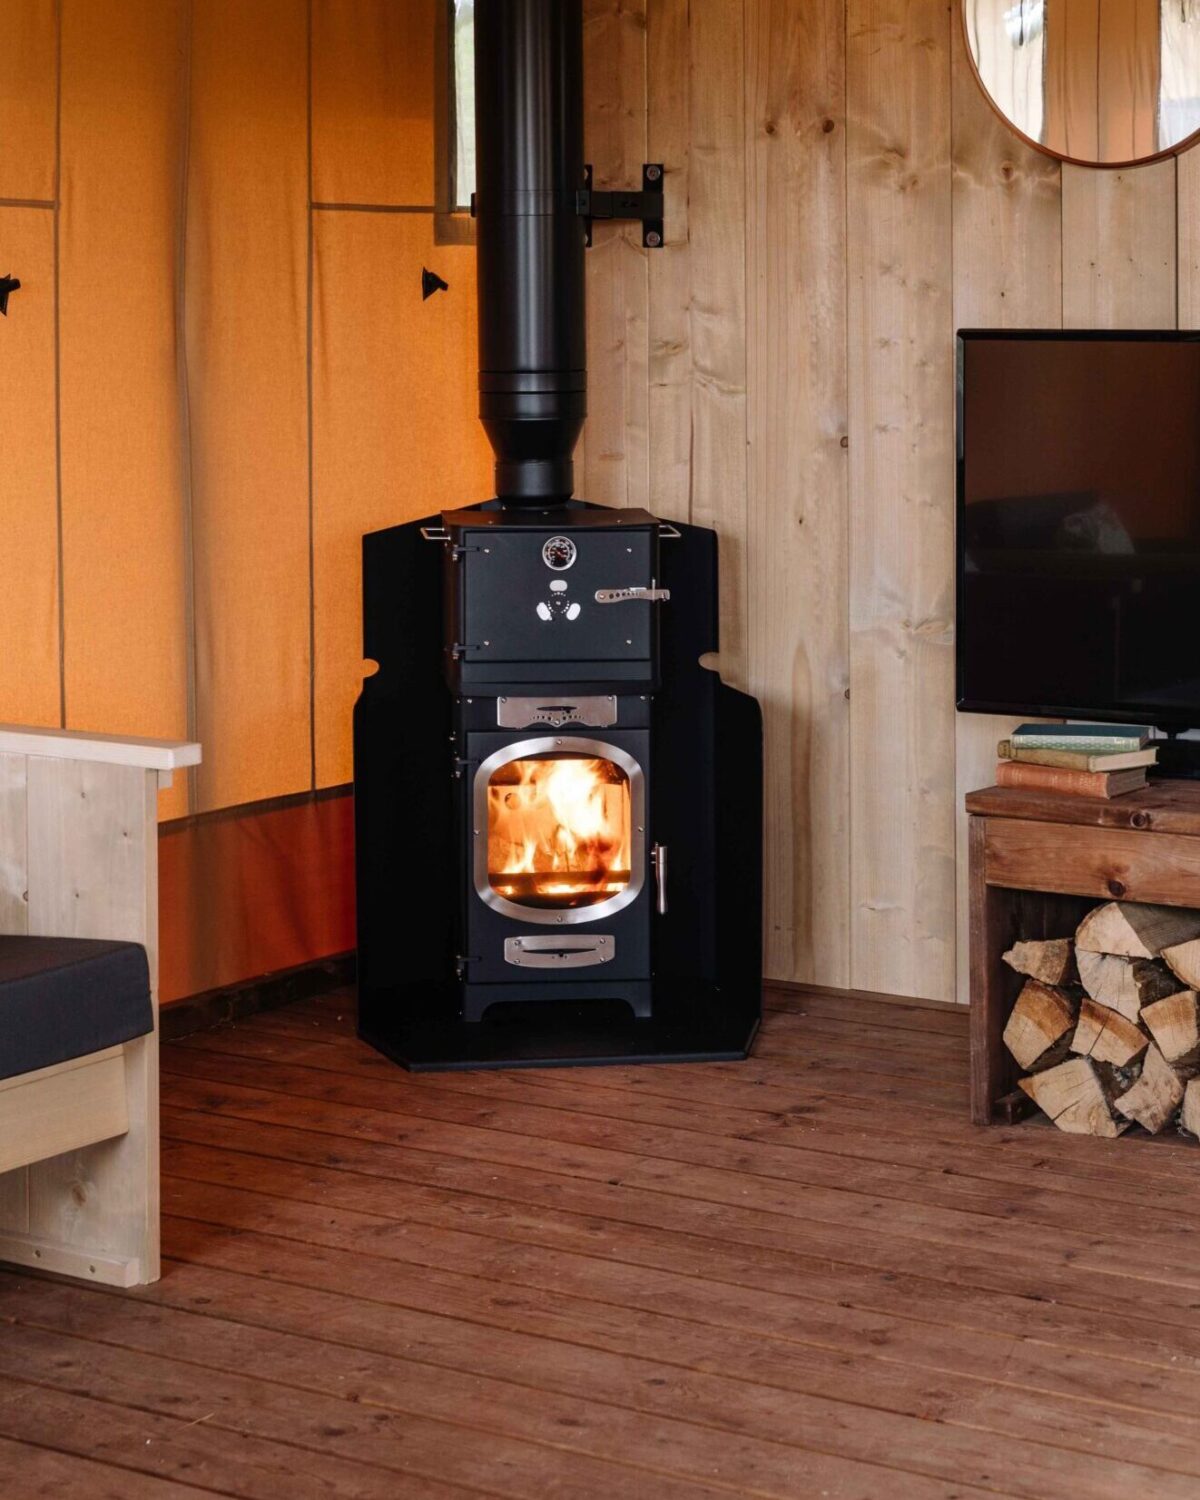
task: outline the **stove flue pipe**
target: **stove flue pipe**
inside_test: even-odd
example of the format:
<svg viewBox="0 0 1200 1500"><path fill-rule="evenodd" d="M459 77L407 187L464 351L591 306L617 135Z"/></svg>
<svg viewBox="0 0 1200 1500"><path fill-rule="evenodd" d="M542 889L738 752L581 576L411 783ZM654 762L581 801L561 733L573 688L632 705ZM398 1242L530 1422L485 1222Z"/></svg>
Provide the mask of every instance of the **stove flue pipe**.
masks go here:
<svg viewBox="0 0 1200 1500"><path fill-rule="evenodd" d="M582 0L475 0L476 226L481 419L496 456L496 495L508 505L533 505L566 501L573 492L573 451L586 415L585 227L576 210L576 193L584 184L582 104Z"/></svg>

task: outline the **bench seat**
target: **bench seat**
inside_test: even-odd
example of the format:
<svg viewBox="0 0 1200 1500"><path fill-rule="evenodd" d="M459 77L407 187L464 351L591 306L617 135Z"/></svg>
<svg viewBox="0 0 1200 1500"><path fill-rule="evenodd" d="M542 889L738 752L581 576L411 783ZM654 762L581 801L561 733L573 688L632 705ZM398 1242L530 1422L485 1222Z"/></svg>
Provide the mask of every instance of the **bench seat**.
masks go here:
<svg viewBox="0 0 1200 1500"><path fill-rule="evenodd" d="M149 1035L154 1025L149 971L146 950L137 943L88 939L0 935L0 1081L45 1069Z"/></svg>

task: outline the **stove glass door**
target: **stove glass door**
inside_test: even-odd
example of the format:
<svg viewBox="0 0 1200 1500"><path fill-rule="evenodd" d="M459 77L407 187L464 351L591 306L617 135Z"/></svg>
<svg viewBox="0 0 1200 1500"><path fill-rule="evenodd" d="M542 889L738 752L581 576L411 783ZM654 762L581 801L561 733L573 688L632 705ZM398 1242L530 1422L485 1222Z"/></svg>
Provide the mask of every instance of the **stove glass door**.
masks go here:
<svg viewBox="0 0 1200 1500"><path fill-rule="evenodd" d="M641 821L643 782L641 768L625 751L600 742L569 737L520 742L488 758L479 769L476 785L476 886L484 901L500 910L532 922L585 922L622 908L635 897L641 884L640 858L644 842Z"/></svg>

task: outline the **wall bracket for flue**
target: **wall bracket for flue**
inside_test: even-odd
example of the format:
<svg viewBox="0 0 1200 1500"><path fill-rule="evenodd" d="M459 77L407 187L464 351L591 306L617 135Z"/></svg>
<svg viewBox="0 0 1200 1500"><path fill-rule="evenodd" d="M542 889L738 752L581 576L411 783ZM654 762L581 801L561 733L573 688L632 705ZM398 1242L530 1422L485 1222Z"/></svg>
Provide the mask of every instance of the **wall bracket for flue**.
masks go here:
<svg viewBox="0 0 1200 1500"><path fill-rule="evenodd" d="M584 219L587 245L592 246L593 220L619 220L638 221L642 224L644 248L662 248L664 237L664 206L663 183L664 168L662 163L643 164L642 190L593 190L593 169L591 165L585 166L585 187L576 193L576 212Z"/></svg>

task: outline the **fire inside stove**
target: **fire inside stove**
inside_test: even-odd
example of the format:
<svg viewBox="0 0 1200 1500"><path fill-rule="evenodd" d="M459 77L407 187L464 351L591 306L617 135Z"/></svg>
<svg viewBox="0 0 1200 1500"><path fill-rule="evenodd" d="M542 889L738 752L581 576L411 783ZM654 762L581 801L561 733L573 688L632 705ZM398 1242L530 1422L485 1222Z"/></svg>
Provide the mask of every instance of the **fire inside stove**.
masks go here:
<svg viewBox="0 0 1200 1500"><path fill-rule="evenodd" d="M628 775L609 759L567 753L510 760L493 772L487 790L489 880L495 892L509 900L538 908L579 908L610 899L629 884L631 872L631 799Z"/></svg>

